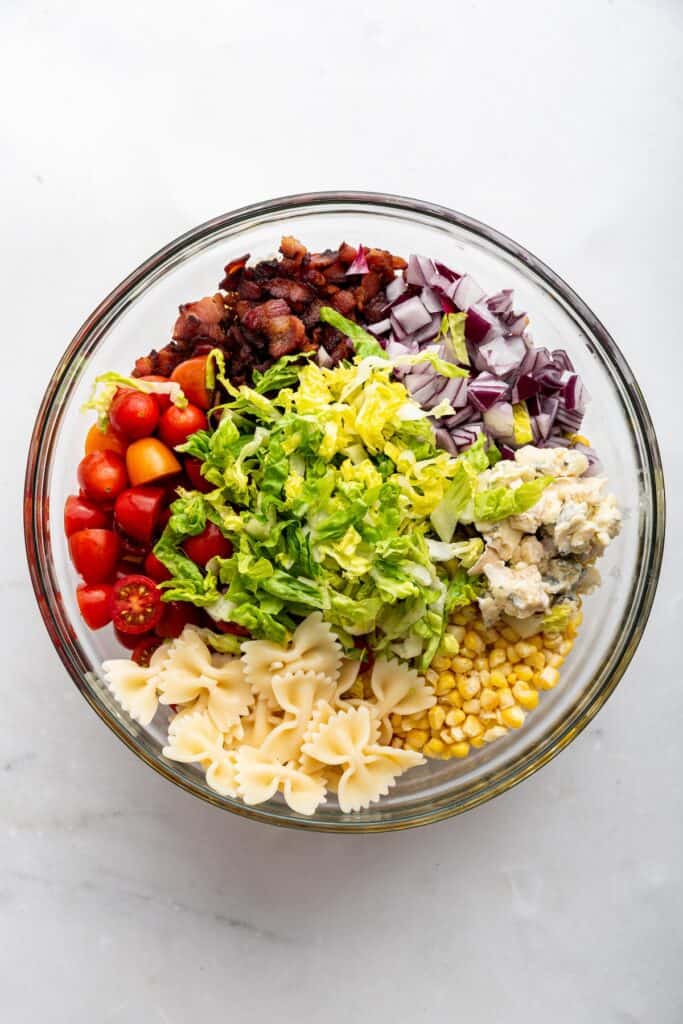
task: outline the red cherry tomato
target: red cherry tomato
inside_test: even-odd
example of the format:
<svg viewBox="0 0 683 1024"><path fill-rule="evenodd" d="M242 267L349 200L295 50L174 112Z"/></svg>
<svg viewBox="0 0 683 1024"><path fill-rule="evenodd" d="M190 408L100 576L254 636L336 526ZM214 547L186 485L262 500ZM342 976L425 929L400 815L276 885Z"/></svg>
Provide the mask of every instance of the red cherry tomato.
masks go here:
<svg viewBox="0 0 683 1024"><path fill-rule="evenodd" d="M117 525L128 536L145 544L150 542L158 523L160 514L165 497L164 488L139 486L126 489L117 497L114 507L114 518Z"/></svg>
<svg viewBox="0 0 683 1024"><path fill-rule="evenodd" d="M129 651L133 651L140 641L140 635L130 635L122 632L117 629L114 629L115 636L120 644Z"/></svg>
<svg viewBox="0 0 683 1024"><path fill-rule="evenodd" d="M207 356L199 356L187 360L179 364L173 371L170 379L178 383L182 389L189 402L204 410L211 408L211 395L206 386L206 378Z"/></svg>
<svg viewBox="0 0 683 1024"><path fill-rule="evenodd" d="M161 594L153 580L145 576L135 574L122 578L113 585L112 606L112 616L116 629L122 633L133 635L140 635L153 629L158 623L162 613Z"/></svg>
<svg viewBox="0 0 683 1024"><path fill-rule="evenodd" d="M169 394L154 392L152 396L159 407L160 412L162 413L169 407L171 399ZM140 378L141 380L160 383L168 384L169 380L163 376L157 375L147 375Z"/></svg>
<svg viewBox="0 0 683 1024"><path fill-rule="evenodd" d="M184 466L185 472L193 488L202 493L208 493L216 488L202 476L200 470L203 464L201 460L189 456L184 459Z"/></svg>
<svg viewBox="0 0 683 1024"><path fill-rule="evenodd" d="M232 554L233 547L230 541L224 537L219 528L212 523L207 523L205 529L198 535L187 539L182 546L188 557L197 564L204 567L210 559L216 556L227 558Z"/></svg>
<svg viewBox="0 0 683 1024"><path fill-rule="evenodd" d="M163 604L163 610L161 619L154 630L159 637L168 638L174 638L180 635L187 624L199 625L201 621L201 612L194 606L186 602L171 602Z"/></svg>
<svg viewBox="0 0 683 1024"><path fill-rule="evenodd" d="M66 500L64 512L64 529L67 537L80 530L91 528L104 528L110 525L109 518L103 510L85 498L71 494Z"/></svg>
<svg viewBox="0 0 683 1024"><path fill-rule="evenodd" d="M115 431L130 440L134 440L150 436L156 428L159 421L160 412L158 404L152 395L137 391L132 390L121 390L113 399L109 412L110 422Z"/></svg>
<svg viewBox="0 0 683 1024"><path fill-rule="evenodd" d="M161 639L151 635L142 639L135 647L132 654L132 660L142 667L149 667L150 661L152 656L161 643Z"/></svg>
<svg viewBox="0 0 683 1024"><path fill-rule="evenodd" d="M93 501L100 503L113 502L120 492L124 490L128 483L124 459L118 454L111 450L93 452L82 459L78 468L78 481L86 496Z"/></svg>
<svg viewBox="0 0 683 1024"><path fill-rule="evenodd" d="M248 629L239 624L231 622L216 622L212 620L211 623L212 627L222 633L234 635L240 637L248 637L251 635Z"/></svg>
<svg viewBox="0 0 683 1024"><path fill-rule="evenodd" d="M145 574L157 582L162 582L171 579L172 575L161 561L156 556L152 550L147 556L144 563Z"/></svg>
<svg viewBox="0 0 683 1024"><path fill-rule="evenodd" d="M120 545L118 537L112 530L95 528L88 528L72 534L69 538L69 548L71 559L77 571L88 584L108 582L113 577L119 553Z"/></svg>
<svg viewBox="0 0 683 1024"><path fill-rule="evenodd" d="M108 584L85 584L78 587L76 593L80 614L90 629L97 630L107 625L111 620L111 608L112 586Z"/></svg>
<svg viewBox="0 0 683 1024"><path fill-rule="evenodd" d="M189 404L183 409L174 406L170 406L161 417L159 425L159 434L162 440L170 447L175 447L184 443L190 435L199 430L207 429L208 423L206 416L202 410L195 405Z"/></svg>

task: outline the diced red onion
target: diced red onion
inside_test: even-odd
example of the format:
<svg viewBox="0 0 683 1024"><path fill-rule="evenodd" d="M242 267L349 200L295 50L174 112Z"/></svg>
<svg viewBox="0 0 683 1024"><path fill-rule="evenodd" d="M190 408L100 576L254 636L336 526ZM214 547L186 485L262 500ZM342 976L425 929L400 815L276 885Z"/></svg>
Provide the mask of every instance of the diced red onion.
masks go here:
<svg viewBox="0 0 683 1024"><path fill-rule="evenodd" d="M432 321L431 315L425 308L421 301L416 295L411 298L393 307L391 313L391 319L394 326L398 325L404 334L413 334Z"/></svg>
<svg viewBox="0 0 683 1024"><path fill-rule="evenodd" d="M483 369L487 369L496 376L505 377L517 370L524 359L527 351L523 341L518 337L510 338L498 337L479 345L478 354Z"/></svg>
<svg viewBox="0 0 683 1024"><path fill-rule="evenodd" d="M506 383L489 373L485 372L474 378L469 379L467 386L468 399L472 406L482 412L487 410L497 403L502 401L507 397L509 389Z"/></svg>
<svg viewBox="0 0 683 1024"><path fill-rule="evenodd" d="M387 318L373 324L367 324L366 330L376 336L385 333L391 329L391 320Z"/></svg>
<svg viewBox="0 0 683 1024"><path fill-rule="evenodd" d="M467 378L457 377L449 379L442 393L441 398L449 402L454 409L464 406L467 401Z"/></svg>
<svg viewBox="0 0 683 1024"><path fill-rule="evenodd" d="M423 348L425 343L434 341L439 331L442 317L440 313L431 315L431 321L418 331L411 336L411 339Z"/></svg>
<svg viewBox="0 0 683 1024"><path fill-rule="evenodd" d="M578 451L585 455L589 464L587 469L583 475L587 477L599 475L603 472L603 467L601 462L595 451L592 447L578 443L573 447Z"/></svg>
<svg viewBox="0 0 683 1024"><path fill-rule="evenodd" d="M405 280L400 276L396 276L386 285L385 294L388 302L391 303L398 299L406 290L407 286Z"/></svg>
<svg viewBox="0 0 683 1024"><path fill-rule="evenodd" d="M565 406L558 409L555 421L555 426L573 432L579 431L583 420L583 412L578 410L569 411Z"/></svg>
<svg viewBox="0 0 683 1024"><path fill-rule="evenodd" d="M517 379L512 389L512 402L515 404L531 397L539 392L540 386L536 380L531 376L526 374L521 374Z"/></svg>
<svg viewBox="0 0 683 1024"><path fill-rule="evenodd" d="M499 402L491 408L484 412L483 418L487 431L495 438L508 438L512 436L514 432L514 422L512 405L507 402Z"/></svg>
<svg viewBox="0 0 683 1024"><path fill-rule="evenodd" d="M319 366L329 369L333 367L334 363L331 357L322 344L320 345L316 354L316 361Z"/></svg>
<svg viewBox="0 0 683 1024"><path fill-rule="evenodd" d="M534 428L538 435L534 440L546 440L550 435L553 424L553 419L548 413L540 413L532 418L532 428Z"/></svg>
<svg viewBox="0 0 683 1024"><path fill-rule="evenodd" d="M440 394L443 389L445 379L435 373L417 388L412 395L413 399L421 405L425 405L433 398L438 395L440 399Z"/></svg>
<svg viewBox="0 0 683 1024"><path fill-rule="evenodd" d="M475 344L479 344L485 340L491 329L494 325L494 319L484 307L473 305L467 311L467 317L465 323L465 334L467 339Z"/></svg>
<svg viewBox="0 0 683 1024"><path fill-rule="evenodd" d="M552 361L561 368L570 372L575 372L575 368L568 354L564 349L552 350Z"/></svg>
<svg viewBox="0 0 683 1024"><path fill-rule="evenodd" d="M457 307L450 297L440 291L438 291L442 312L448 314L458 312Z"/></svg>
<svg viewBox="0 0 683 1024"><path fill-rule="evenodd" d="M358 248L357 254L347 270L346 275L354 275L365 274L369 272L369 267L367 261L365 247L361 244Z"/></svg>
<svg viewBox="0 0 683 1024"><path fill-rule="evenodd" d="M497 315L504 315L512 310L514 293L512 289L504 289L490 297L487 301L487 305L490 311Z"/></svg>
<svg viewBox="0 0 683 1024"><path fill-rule="evenodd" d="M502 459L507 460L515 460L515 450L506 444L501 444L498 446L501 454Z"/></svg>
<svg viewBox="0 0 683 1024"><path fill-rule="evenodd" d="M507 333L513 336L522 335L527 325L528 321L527 315L523 313L509 320L507 324Z"/></svg>
<svg viewBox="0 0 683 1024"><path fill-rule="evenodd" d="M519 368L520 375L529 375L535 377L542 368L551 362L550 354L546 348L537 348L529 347Z"/></svg>
<svg viewBox="0 0 683 1024"><path fill-rule="evenodd" d="M405 272L405 278L408 284L416 285L422 287L428 284L430 279L436 270L432 259L414 254L409 256L408 265Z"/></svg>
<svg viewBox="0 0 683 1024"><path fill-rule="evenodd" d="M458 455L458 450L456 444L448 430L442 427L435 427L434 433L437 446L452 455Z"/></svg>
<svg viewBox="0 0 683 1024"><path fill-rule="evenodd" d="M441 262L435 260L434 265L438 273L448 279L449 281L454 282L458 281L462 275L459 274Z"/></svg>
<svg viewBox="0 0 683 1024"><path fill-rule="evenodd" d="M485 294L479 285L471 276L466 274L459 280L455 289L452 295L453 300L459 308L463 311L467 310L471 306L479 302L484 298Z"/></svg>
<svg viewBox="0 0 683 1024"><path fill-rule="evenodd" d="M578 411L583 413L585 411L586 399L585 390L581 379L577 373L571 373L569 377L566 381L562 390L562 397L566 408L568 412Z"/></svg>
<svg viewBox="0 0 683 1024"><path fill-rule="evenodd" d="M476 441L478 436L483 430L483 421L476 421L450 431L453 440L460 451L470 446Z"/></svg>
<svg viewBox="0 0 683 1024"><path fill-rule="evenodd" d="M422 289L420 298L426 309L431 313L441 313L442 310L440 298L436 292L430 287L426 287Z"/></svg>

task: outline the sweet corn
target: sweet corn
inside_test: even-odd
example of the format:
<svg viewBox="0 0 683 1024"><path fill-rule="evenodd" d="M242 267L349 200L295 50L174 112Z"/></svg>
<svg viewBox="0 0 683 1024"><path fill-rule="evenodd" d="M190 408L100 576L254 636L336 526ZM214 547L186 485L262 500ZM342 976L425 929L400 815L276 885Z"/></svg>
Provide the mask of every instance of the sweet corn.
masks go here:
<svg viewBox="0 0 683 1024"><path fill-rule="evenodd" d="M478 694L481 688L479 680L472 674L465 679L462 683L458 684L458 690L461 696L465 700L469 700Z"/></svg>
<svg viewBox="0 0 683 1024"><path fill-rule="evenodd" d="M539 701L539 695L537 691L524 682L518 682L513 688L513 695L518 704L525 710L531 710L537 706Z"/></svg>
<svg viewBox="0 0 683 1024"><path fill-rule="evenodd" d="M465 713L460 709L453 709L447 712L445 720L446 725L450 727L462 725L466 717Z"/></svg>
<svg viewBox="0 0 683 1024"><path fill-rule="evenodd" d="M470 651L477 653L482 652L485 648L484 642L478 634L472 630L466 632L464 640L464 647Z"/></svg>
<svg viewBox="0 0 683 1024"><path fill-rule="evenodd" d="M473 668L473 663L470 658L458 656L453 658L451 664L452 669L459 674L469 673Z"/></svg>
<svg viewBox="0 0 683 1024"><path fill-rule="evenodd" d="M462 703L462 698L457 690L452 690L443 697L444 701L448 704L454 707L461 707Z"/></svg>
<svg viewBox="0 0 683 1024"><path fill-rule="evenodd" d="M501 712L501 716L503 723L511 728L519 728L523 724L525 717L525 712L519 707L515 705L506 708Z"/></svg>
<svg viewBox="0 0 683 1024"><path fill-rule="evenodd" d="M441 757L446 749L446 745L440 739L432 738L423 746L423 753L428 757Z"/></svg>
<svg viewBox="0 0 683 1024"><path fill-rule="evenodd" d="M474 659L474 669L480 672L489 669L489 664L488 659L484 657L478 657Z"/></svg>
<svg viewBox="0 0 683 1024"><path fill-rule="evenodd" d="M524 682L528 682L532 679L533 675L533 670L528 666L526 665L516 666L515 673L517 679Z"/></svg>
<svg viewBox="0 0 683 1024"><path fill-rule="evenodd" d="M447 693L455 687L456 683L456 676L450 671L445 671L439 674L435 687L435 691L438 696Z"/></svg>
<svg viewBox="0 0 683 1024"><path fill-rule="evenodd" d="M411 729L405 737L405 745L417 751L421 750L430 738L429 733L424 730Z"/></svg>
<svg viewBox="0 0 683 1024"><path fill-rule="evenodd" d="M471 739L482 733L483 729L480 721L474 715L468 715L462 728L465 735Z"/></svg>
<svg viewBox="0 0 683 1024"><path fill-rule="evenodd" d="M463 730L460 726L455 726L450 729L450 737L452 741L459 742L463 741L465 738L465 734Z"/></svg>
<svg viewBox="0 0 683 1024"><path fill-rule="evenodd" d="M503 709L514 705L514 698L512 692L509 688L505 687L500 689L498 692L498 696L499 706Z"/></svg>
<svg viewBox="0 0 683 1024"><path fill-rule="evenodd" d="M497 725L489 728L483 733L483 739L488 743L502 737L507 734L507 728Z"/></svg>
<svg viewBox="0 0 683 1024"><path fill-rule="evenodd" d="M498 694L495 690L488 688L483 688L479 696L480 707L485 711L493 710L498 706L499 700Z"/></svg>
<svg viewBox="0 0 683 1024"><path fill-rule="evenodd" d="M469 753L471 745L465 741L452 744L449 748L449 754L455 758L465 758Z"/></svg>
<svg viewBox="0 0 683 1024"><path fill-rule="evenodd" d="M507 683L506 676L500 671L495 670L490 673L489 682L491 686L496 688L505 687Z"/></svg>
<svg viewBox="0 0 683 1024"><path fill-rule="evenodd" d="M544 654L540 651L536 651L535 653L528 656L525 660L527 665L539 671L545 667L546 661Z"/></svg>
<svg viewBox="0 0 683 1024"><path fill-rule="evenodd" d="M559 673L557 669L553 667L546 667L538 674L539 683L540 687L545 690L553 688L559 680Z"/></svg>
<svg viewBox="0 0 683 1024"><path fill-rule="evenodd" d="M478 736L470 738L470 745L476 749L482 748L485 744L485 741L482 734Z"/></svg>
<svg viewBox="0 0 683 1024"><path fill-rule="evenodd" d="M477 699L473 699L463 702L462 708L465 713L469 714L478 715L480 711L480 701Z"/></svg>
<svg viewBox="0 0 683 1024"><path fill-rule="evenodd" d="M433 659L432 663L432 667L437 671L448 670L451 666L451 658L444 656L439 655Z"/></svg>
<svg viewBox="0 0 683 1024"><path fill-rule="evenodd" d="M438 732L443 725L446 718L446 713L443 707L437 704L429 710L428 715L429 725L433 732Z"/></svg>

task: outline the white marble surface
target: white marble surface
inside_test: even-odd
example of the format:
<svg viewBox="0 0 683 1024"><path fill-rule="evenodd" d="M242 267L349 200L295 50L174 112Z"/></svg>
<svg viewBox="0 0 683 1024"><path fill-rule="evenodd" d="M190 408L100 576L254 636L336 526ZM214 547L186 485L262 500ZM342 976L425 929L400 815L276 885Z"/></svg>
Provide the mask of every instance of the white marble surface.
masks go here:
<svg viewBox="0 0 683 1024"><path fill-rule="evenodd" d="M681 545L669 543L659 595L645 639L616 694L594 724L556 761L511 793L469 815L422 831L354 839L297 834L233 820L173 788L127 752L81 701L51 648L28 583L18 519L26 443L42 390L68 339L99 298L141 259L184 229L225 209L281 193L344 185L414 194L468 211L519 239L568 279L609 325L643 384L662 440L674 528L683 502L681 431L683 12L679 0L521 0L323 4L311 2L79 3L10 2L0 5L0 168L4 197L0 254L5 311L1 349L5 439L0 475L5 566L0 583L4 652L0 746L0 1020L11 1022L173 1024L233 1018L261 1021L468 1021L501 1024L678 1024L683 1018L682 840Z"/></svg>

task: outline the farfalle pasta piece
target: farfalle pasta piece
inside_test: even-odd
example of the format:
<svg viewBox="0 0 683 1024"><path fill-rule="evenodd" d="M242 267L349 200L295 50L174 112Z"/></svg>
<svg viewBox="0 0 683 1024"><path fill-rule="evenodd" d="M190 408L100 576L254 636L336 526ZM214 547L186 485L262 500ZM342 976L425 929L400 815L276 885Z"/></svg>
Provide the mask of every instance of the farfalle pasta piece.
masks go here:
<svg viewBox="0 0 683 1024"><path fill-rule="evenodd" d="M330 765L341 769L338 787L338 799L341 810L346 813L366 808L388 792L398 776L411 767L424 763L422 755L414 751L383 746L376 742L377 724L367 705L336 712L307 739L302 748L304 755L323 765Z"/></svg>
<svg viewBox="0 0 683 1024"><path fill-rule="evenodd" d="M436 697L433 688L418 673L395 660L376 659L371 674L370 685L377 702L375 713L381 720L390 714L411 715L426 711L436 703Z"/></svg>
<svg viewBox="0 0 683 1024"><path fill-rule="evenodd" d="M280 790L291 809L303 815L312 815L325 798L325 783L324 778L309 775L294 763L284 764L260 749L243 745L237 753L237 780L240 794L245 803L253 805L265 802L274 796Z"/></svg>
<svg viewBox="0 0 683 1024"><path fill-rule="evenodd" d="M159 701L164 704L184 704L194 700L202 694L206 694L208 711L219 730L226 732L239 721L240 717L247 714L253 701L251 690L244 677L243 665L240 658L211 652L204 641L199 630L187 625L180 636L174 640L167 650L167 656L158 679Z"/></svg>
<svg viewBox="0 0 683 1024"><path fill-rule="evenodd" d="M243 742L248 746L260 747L274 727L280 724L282 720L282 713L276 711L272 702L265 696L259 695L256 699L253 707L247 716L241 719L244 731Z"/></svg>
<svg viewBox="0 0 683 1024"><path fill-rule="evenodd" d="M245 641L242 646L245 675L255 693L272 697L272 677L288 670L311 671L321 673L336 681L341 663L341 647L329 624L323 621L321 613L317 612L310 614L296 629L287 648L264 640Z"/></svg>
<svg viewBox="0 0 683 1024"><path fill-rule="evenodd" d="M262 750L284 762L292 760L298 756L304 733L308 725L314 705L320 701L328 701L333 698L336 687L334 682L324 673L297 670L287 672L273 677L272 685L273 695L285 713L284 719L268 736L262 744Z"/></svg>
<svg viewBox="0 0 683 1024"><path fill-rule="evenodd" d="M217 727L207 709L177 715L169 727L169 743L163 750L163 754L170 759L184 763L199 763L205 768L207 783L221 795L236 797L238 793L236 774L237 750L225 749L225 735Z"/></svg>
<svg viewBox="0 0 683 1024"><path fill-rule="evenodd" d="M103 662L103 675L109 689L117 701L131 717L144 726L148 725L153 719L158 707L157 685L161 669L167 658L168 645L164 644L155 651L150 660L149 667L143 667L130 659L114 659Z"/></svg>

